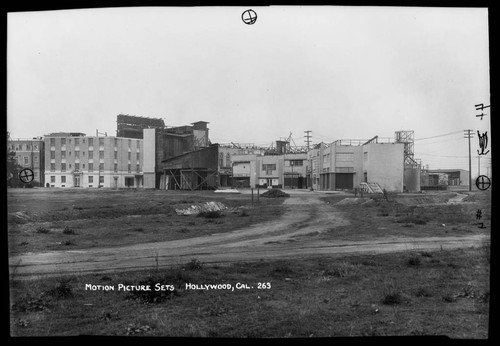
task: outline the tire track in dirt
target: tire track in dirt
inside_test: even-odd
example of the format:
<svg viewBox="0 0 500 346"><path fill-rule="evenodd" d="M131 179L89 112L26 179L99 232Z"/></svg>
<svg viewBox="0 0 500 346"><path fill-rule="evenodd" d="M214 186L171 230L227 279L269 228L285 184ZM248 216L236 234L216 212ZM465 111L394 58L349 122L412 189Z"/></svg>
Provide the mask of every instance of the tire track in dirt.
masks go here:
<svg viewBox="0 0 500 346"><path fill-rule="evenodd" d="M399 239L390 238L370 241L319 241L311 239L295 241L295 236L318 232L350 224L334 206L325 204L316 196L289 197L284 203L285 213L278 219L257 224L230 232L207 236L155 243L148 243L119 247L23 254L9 258L10 275L17 278L28 278L36 276L76 274L80 273L122 271L168 266L176 266L194 258L207 263L223 263L264 259L291 258L314 255L344 255L350 253L379 253L408 250L417 247L424 249L451 248L469 246L477 246L483 242L485 238L480 236L458 237L403 238Z"/></svg>

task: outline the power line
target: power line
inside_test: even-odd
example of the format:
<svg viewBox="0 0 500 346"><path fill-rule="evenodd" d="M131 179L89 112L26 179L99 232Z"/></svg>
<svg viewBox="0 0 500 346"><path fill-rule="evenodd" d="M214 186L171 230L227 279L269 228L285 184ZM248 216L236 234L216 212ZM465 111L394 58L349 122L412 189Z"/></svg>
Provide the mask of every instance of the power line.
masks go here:
<svg viewBox="0 0 500 346"><path fill-rule="evenodd" d="M434 136L422 138L416 139L413 140L416 141L429 139L442 137L454 134L457 134L463 131L456 131L454 132L448 133Z"/></svg>

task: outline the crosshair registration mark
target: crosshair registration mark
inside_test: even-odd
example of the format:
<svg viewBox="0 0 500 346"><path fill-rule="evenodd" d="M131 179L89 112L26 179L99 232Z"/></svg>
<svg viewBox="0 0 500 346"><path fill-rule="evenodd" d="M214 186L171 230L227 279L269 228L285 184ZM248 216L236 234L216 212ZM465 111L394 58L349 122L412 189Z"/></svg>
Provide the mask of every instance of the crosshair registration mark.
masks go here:
<svg viewBox="0 0 500 346"><path fill-rule="evenodd" d="M245 11L242 14L242 19L245 24L251 25L255 23L257 19L257 15L256 12L250 9Z"/></svg>
<svg viewBox="0 0 500 346"><path fill-rule="evenodd" d="M25 168L19 172L19 179L24 183L29 183L33 181L34 177L33 171L31 169Z"/></svg>
<svg viewBox="0 0 500 346"><path fill-rule="evenodd" d="M488 189L491 185L491 181L490 180L487 176L483 175L480 175L476 180L476 186L478 189L483 191Z"/></svg>

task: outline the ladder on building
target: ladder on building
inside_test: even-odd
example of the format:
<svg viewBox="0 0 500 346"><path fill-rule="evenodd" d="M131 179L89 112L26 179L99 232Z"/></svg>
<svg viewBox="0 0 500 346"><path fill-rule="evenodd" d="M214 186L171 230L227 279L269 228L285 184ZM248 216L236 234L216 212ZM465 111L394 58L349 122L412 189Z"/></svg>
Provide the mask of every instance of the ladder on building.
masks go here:
<svg viewBox="0 0 500 346"><path fill-rule="evenodd" d="M362 182L361 184L360 182L360 187L364 192L371 193L383 193L383 190L378 183L370 183Z"/></svg>

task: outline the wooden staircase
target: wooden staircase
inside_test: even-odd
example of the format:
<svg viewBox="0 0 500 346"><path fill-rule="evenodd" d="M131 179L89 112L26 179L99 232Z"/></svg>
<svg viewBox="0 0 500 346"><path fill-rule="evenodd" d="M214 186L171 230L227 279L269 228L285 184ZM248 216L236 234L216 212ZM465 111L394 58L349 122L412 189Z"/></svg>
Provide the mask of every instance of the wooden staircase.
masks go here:
<svg viewBox="0 0 500 346"><path fill-rule="evenodd" d="M369 193L382 193L383 195L383 190L378 183L373 183L362 182L361 184L360 182L360 187L364 192Z"/></svg>

